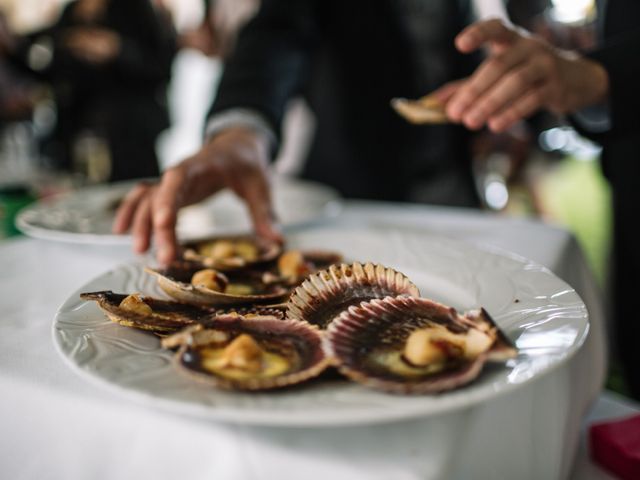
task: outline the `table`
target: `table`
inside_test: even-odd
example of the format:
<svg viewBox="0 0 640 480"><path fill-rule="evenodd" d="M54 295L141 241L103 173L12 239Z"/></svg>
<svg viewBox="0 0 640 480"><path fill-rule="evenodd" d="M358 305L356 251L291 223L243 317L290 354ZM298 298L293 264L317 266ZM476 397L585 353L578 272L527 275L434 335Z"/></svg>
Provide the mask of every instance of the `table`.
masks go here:
<svg viewBox="0 0 640 480"><path fill-rule="evenodd" d="M539 223L456 209L367 202L346 202L341 213L321 222L403 229L446 235L476 243L513 251L548 267L577 290L590 311L591 332L584 346L570 362L522 388L480 408L476 407L432 418L382 425L319 430L254 427L200 421L143 407L80 380L59 359L50 340L51 323L57 307L73 290L116 264L136 258L127 248L62 244L22 238L0 243L0 284L2 315L0 322L0 451L1 478L17 479L111 479L130 478L249 479L290 478L365 479L568 478L573 467L584 416L600 393L605 371L604 323L600 296L575 239L564 230ZM312 224L296 228L314 228Z"/></svg>

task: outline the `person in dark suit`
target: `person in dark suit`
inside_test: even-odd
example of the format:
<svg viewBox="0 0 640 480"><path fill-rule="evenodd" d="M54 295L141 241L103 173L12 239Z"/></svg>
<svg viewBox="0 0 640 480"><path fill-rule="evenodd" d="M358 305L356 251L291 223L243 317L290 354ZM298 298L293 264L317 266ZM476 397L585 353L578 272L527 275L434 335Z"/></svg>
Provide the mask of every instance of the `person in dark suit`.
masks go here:
<svg viewBox="0 0 640 480"><path fill-rule="evenodd" d="M111 162L108 180L113 181L159 175L159 168L154 144L159 133L170 125L166 101L166 88L171 76L171 66L176 47L173 29L155 10L149 0L76 0L65 7L58 21L48 28L17 40L11 55L16 63L51 85L57 108L57 125L46 150L59 168L72 169L78 140L86 131L103 140L106 145Z"/></svg>
<svg viewBox="0 0 640 480"><path fill-rule="evenodd" d="M471 73L476 61L454 49L453 38L470 19L470 2L445 0L353 0L345 3L337 0L264 0L257 15L240 33L235 50L227 62L207 129L208 141L200 152L164 174L159 186L139 185L122 205L113 228L118 233L132 226L138 252L148 249L150 234L155 233L160 261L169 261L177 254L174 231L176 210L228 186L247 202L257 234L277 238L271 219L266 167L280 141L280 127L287 102L294 96L303 95L317 117L316 135L302 176L332 185L347 197L400 201L418 201L444 205L479 206L471 172L468 130L454 125L411 126L391 109L388 102L394 97L417 98L448 81Z"/></svg>
<svg viewBox="0 0 640 480"><path fill-rule="evenodd" d="M456 45L463 51L471 51L488 44L493 52L471 77L460 82L450 83L437 92L450 118L474 130L486 126L498 133L541 108L573 116L573 122L582 132L603 145L601 161L604 173L611 185L614 214L612 292L614 339L615 350L620 359L631 395L640 400L640 350L637 343L640 336L640 323L635 318L637 307L635 299L640 289L640 252L635 231L640 203L640 95L637 87L640 76L640 61L637 55L640 44L640 3L632 1L608 1L603 12L603 38L600 46L585 54L558 50L541 40L507 26L496 20L478 23L469 27L456 38ZM598 105L602 107L598 116L584 109Z"/></svg>

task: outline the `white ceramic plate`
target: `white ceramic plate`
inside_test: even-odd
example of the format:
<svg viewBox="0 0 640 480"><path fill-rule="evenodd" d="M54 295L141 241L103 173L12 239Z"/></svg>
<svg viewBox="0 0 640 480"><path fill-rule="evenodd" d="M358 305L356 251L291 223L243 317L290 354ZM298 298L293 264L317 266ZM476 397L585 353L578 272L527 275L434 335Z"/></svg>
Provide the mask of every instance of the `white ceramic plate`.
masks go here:
<svg viewBox="0 0 640 480"><path fill-rule="evenodd" d="M16 227L25 234L36 238L77 243L118 245L131 243L130 235L115 235L110 232L117 204L136 183L129 181L113 184L87 187L45 202L39 202L22 210L16 218ZM273 198L276 215L283 226L297 225L337 213L340 207L338 193L329 187L316 183L283 177L273 177ZM209 199L181 210L178 219L178 235L183 241L218 234L245 232L250 230L249 214L238 198L231 191L223 191Z"/></svg>
<svg viewBox="0 0 640 480"><path fill-rule="evenodd" d="M482 250L452 239L422 234L388 230L339 230L335 228L312 228L290 237L290 246L319 247L342 251L346 257L354 260L379 262L404 272L417 284L423 296L447 303L461 310L484 306L521 350L519 356L504 366L489 366L474 383L449 393L432 396L397 396L370 390L356 384L338 380L312 383L282 392L250 394L222 392L183 377L172 368L170 352L161 350L157 337L109 322L93 302L86 303L79 299L79 292L109 289L125 293L137 291L162 297L150 276L143 273L140 265L122 265L96 278L71 295L58 312L53 329L55 344L68 363L83 376L151 406L200 417L252 424L292 426L319 426L374 423L436 414L491 400L495 396L508 392L558 366L575 353L585 339L588 329L588 311L574 290L543 267L513 255Z"/></svg>

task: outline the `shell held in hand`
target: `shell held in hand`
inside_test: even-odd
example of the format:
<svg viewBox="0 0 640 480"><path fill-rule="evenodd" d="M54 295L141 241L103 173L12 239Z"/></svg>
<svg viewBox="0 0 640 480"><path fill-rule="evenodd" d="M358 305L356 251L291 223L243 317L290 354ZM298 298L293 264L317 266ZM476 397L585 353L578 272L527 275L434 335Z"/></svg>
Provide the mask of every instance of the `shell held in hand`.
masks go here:
<svg viewBox="0 0 640 480"><path fill-rule="evenodd" d="M328 354L334 358L341 373L353 380L366 386L392 393L405 394L421 394L436 393L456 388L471 382L479 375L487 360L503 361L516 355L517 351L484 310L460 315L452 308L427 299L404 296L372 300L350 308L334 320L327 329L325 345Z"/></svg>
<svg viewBox="0 0 640 480"><path fill-rule="evenodd" d="M419 290L405 275L390 268L371 263L362 264L357 262L352 264L331 265L328 269L312 274L298 287L293 292L287 304L287 317L306 321L321 328L326 328L334 317L351 306L370 299L401 295L419 296Z"/></svg>

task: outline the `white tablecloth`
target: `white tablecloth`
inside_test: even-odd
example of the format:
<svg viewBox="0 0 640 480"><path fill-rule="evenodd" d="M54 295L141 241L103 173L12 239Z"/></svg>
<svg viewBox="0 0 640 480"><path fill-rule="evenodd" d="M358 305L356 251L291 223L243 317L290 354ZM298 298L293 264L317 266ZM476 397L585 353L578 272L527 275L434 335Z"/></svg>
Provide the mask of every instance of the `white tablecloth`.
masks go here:
<svg viewBox="0 0 640 480"><path fill-rule="evenodd" d="M584 346L572 360L535 381L486 404L435 417L386 425L323 429L271 428L204 422L142 407L83 381L63 364L51 342L51 323L58 305L87 280L135 256L122 247L98 247L63 244L23 238L0 243L0 479L112 479L131 478L248 479L295 478L358 479L543 479L568 478L574 462L584 416L601 389L605 366L602 302L575 239L564 230L529 221L515 220L459 210L400 205L349 202L332 222L400 228L441 234L513 251L545 265L575 288L587 305L592 329Z"/></svg>

